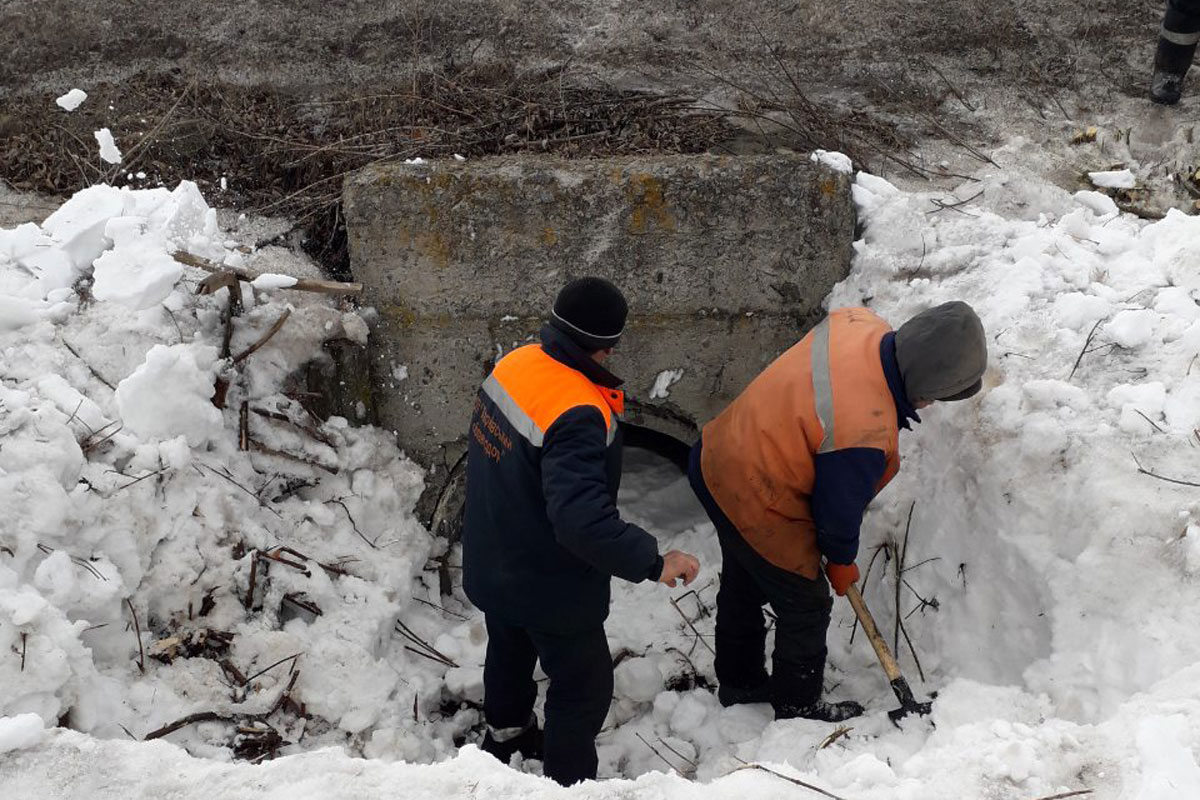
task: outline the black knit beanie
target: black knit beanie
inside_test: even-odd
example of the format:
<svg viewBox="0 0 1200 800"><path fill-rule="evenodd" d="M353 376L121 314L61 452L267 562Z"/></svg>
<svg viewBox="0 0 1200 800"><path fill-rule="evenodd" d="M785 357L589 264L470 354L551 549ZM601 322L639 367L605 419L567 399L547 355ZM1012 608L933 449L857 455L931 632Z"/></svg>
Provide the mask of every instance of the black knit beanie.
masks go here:
<svg viewBox="0 0 1200 800"><path fill-rule="evenodd" d="M952 301L921 312L899 328L895 335L896 357L909 402L962 400L972 396L982 388L982 378L987 366L986 336L980 319L968 303Z"/></svg>
<svg viewBox="0 0 1200 800"><path fill-rule="evenodd" d="M626 300L619 289L609 281L598 277L584 277L572 281L559 292L552 309L550 323L588 351L592 352L613 347L617 344L624 329L628 311Z"/></svg>

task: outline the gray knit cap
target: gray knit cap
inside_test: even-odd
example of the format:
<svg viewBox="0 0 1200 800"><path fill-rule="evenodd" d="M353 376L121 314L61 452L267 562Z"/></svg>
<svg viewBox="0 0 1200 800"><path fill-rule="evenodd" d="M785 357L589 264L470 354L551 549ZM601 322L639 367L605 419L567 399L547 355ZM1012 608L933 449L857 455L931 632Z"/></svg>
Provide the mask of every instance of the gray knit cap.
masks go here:
<svg viewBox="0 0 1200 800"><path fill-rule="evenodd" d="M982 378L987 365L987 345L983 326L975 311L965 302L951 301L922 312L902 325L895 334L896 356L909 402L961 400L976 394L982 386Z"/></svg>

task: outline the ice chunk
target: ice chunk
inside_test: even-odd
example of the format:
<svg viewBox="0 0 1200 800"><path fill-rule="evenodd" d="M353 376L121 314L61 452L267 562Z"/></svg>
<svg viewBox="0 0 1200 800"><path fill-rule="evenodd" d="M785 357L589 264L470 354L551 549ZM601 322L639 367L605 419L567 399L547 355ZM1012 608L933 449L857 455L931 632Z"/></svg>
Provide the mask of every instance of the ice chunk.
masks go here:
<svg viewBox="0 0 1200 800"><path fill-rule="evenodd" d="M31 712L10 717L0 717L0 754L35 746L43 741L46 736L46 731L41 717Z"/></svg>
<svg viewBox="0 0 1200 800"><path fill-rule="evenodd" d="M1158 316L1155 312L1143 309L1120 311L1106 327L1106 332L1110 338L1120 346L1129 349L1140 347L1150 342L1153 335Z"/></svg>
<svg viewBox="0 0 1200 800"><path fill-rule="evenodd" d="M88 97L87 93L82 90L77 88L73 88L65 94L55 99L55 103L64 110L70 112L78 108Z"/></svg>
<svg viewBox="0 0 1200 800"><path fill-rule="evenodd" d="M1100 192L1092 191L1078 191L1073 196L1077 203L1091 210L1099 216L1107 216L1119 213L1119 209L1111 197Z"/></svg>
<svg viewBox="0 0 1200 800"><path fill-rule="evenodd" d="M102 160L110 164L119 164L122 159L122 155L119 149L116 145L111 131L107 128L103 128L93 133L99 145L100 149L99 153Z"/></svg>
<svg viewBox="0 0 1200 800"><path fill-rule="evenodd" d="M149 351L144 362L128 377L121 381L116 390L116 402L126 429L145 439L168 439L182 434L194 448L202 446L219 434L222 428L222 416L212 403L217 352L214 347L199 345L156 345Z"/></svg>
<svg viewBox="0 0 1200 800"><path fill-rule="evenodd" d="M270 273L265 273L260 275L252 281L253 287L260 290L268 290L289 288L295 285L299 281L294 277L280 274Z"/></svg>
<svg viewBox="0 0 1200 800"><path fill-rule="evenodd" d="M117 248L104 254L95 261L95 280L92 293L99 300L116 302L138 310L151 307L167 298L182 274L182 265L164 252L160 245L148 239L142 239L123 247Z"/></svg>
<svg viewBox="0 0 1200 800"><path fill-rule="evenodd" d="M77 269L86 269L110 245L104 234L109 219L124 214L125 200L120 191L110 186L96 185L79 191L43 222L42 229L67 252Z"/></svg>
<svg viewBox="0 0 1200 800"><path fill-rule="evenodd" d="M1136 186L1136 178L1128 168L1123 170L1088 172L1088 176L1093 185L1102 188L1131 189Z"/></svg>

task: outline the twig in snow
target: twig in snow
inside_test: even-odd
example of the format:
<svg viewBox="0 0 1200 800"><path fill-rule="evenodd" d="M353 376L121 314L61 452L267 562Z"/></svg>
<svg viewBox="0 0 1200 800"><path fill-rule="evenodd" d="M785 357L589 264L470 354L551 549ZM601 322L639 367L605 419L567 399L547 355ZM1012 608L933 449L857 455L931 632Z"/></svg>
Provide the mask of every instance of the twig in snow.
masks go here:
<svg viewBox="0 0 1200 800"><path fill-rule="evenodd" d="M21 660L20 671L23 672L25 667L26 662L27 640L27 633L22 631L21 636L22 649L21 650Z"/></svg>
<svg viewBox="0 0 1200 800"><path fill-rule="evenodd" d="M243 685L247 685L258 677L280 665L289 661L294 661L304 654L302 651L291 656L286 657L277 661L257 672L245 679Z"/></svg>
<svg viewBox="0 0 1200 800"><path fill-rule="evenodd" d="M285 310L282 314L265 334L256 342L248 348L233 358L233 364L239 364L262 347L280 330L291 314L291 308Z"/></svg>
<svg viewBox="0 0 1200 800"><path fill-rule="evenodd" d="M1156 430L1161 433L1166 433L1163 429L1140 410L1135 408L1134 411L1138 414L1144 419Z"/></svg>
<svg viewBox="0 0 1200 800"><path fill-rule="evenodd" d="M133 622L135 634L139 648L139 658L138 665L141 673L145 674L145 655L140 628L140 623L135 609L130 599L126 597L125 602L131 614Z"/></svg>
<svg viewBox="0 0 1200 800"><path fill-rule="evenodd" d="M262 417L283 422L293 427L300 429L311 436L318 441L332 448L336 447L331 439L326 435L314 427L295 422L291 418L284 414L255 407L250 409L254 413Z"/></svg>
<svg viewBox="0 0 1200 800"><path fill-rule="evenodd" d="M878 557L881 552L890 552L886 543L876 546L861 583L863 588L862 591L865 592L869 579L870 575ZM852 624L852 631L850 637L849 642L852 646L859 625L859 621L856 614Z"/></svg>
<svg viewBox="0 0 1200 800"><path fill-rule="evenodd" d="M895 565L896 584L895 591L895 623L893 652L898 654L899 634L901 623L900 599L902 574L913 514L915 509L915 501L913 501L908 512L903 543L902 545L893 545L896 554Z"/></svg>
<svg viewBox="0 0 1200 800"><path fill-rule="evenodd" d="M821 742L817 749L826 749L839 740L847 736L853 730L850 726L840 725Z"/></svg>
<svg viewBox="0 0 1200 800"><path fill-rule="evenodd" d="M85 365L91 374L112 390L115 391L116 387L85 360L79 353L64 337L62 341L65 348L73 355Z"/></svg>
<svg viewBox="0 0 1200 800"><path fill-rule="evenodd" d="M303 278L298 278L294 284L287 289L335 295L354 295L361 294L363 290L362 284ZM181 251L173 253L173 258L180 263L212 273L229 272L240 281L253 282L259 275L249 271L216 263Z"/></svg>
<svg viewBox="0 0 1200 800"><path fill-rule="evenodd" d="M961 93L937 67L928 59L922 58L919 60L927 66L940 77L950 91L963 105L967 109L972 112L976 111L976 107L969 103Z"/></svg>
<svg viewBox="0 0 1200 800"><path fill-rule="evenodd" d="M796 778L781 773L763 765L756 763L744 763L734 771L751 770L762 771L826 797L831 798L831 800L846 800L846 799L818 787Z"/></svg>
<svg viewBox="0 0 1200 800"><path fill-rule="evenodd" d="M257 576L257 563L258 565L257 551L252 555L251 562L249 580L249 587L244 602L244 607L249 611L252 606L254 593L256 588ZM243 684L246 682L243 679Z"/></svg>
<svg viewBox="0 0 1200 800"><path fill-rule="evenodd" d="M692 621L687 616L679 606L675 598L668 600L695 635L697 640L706 647L709 651L715 655L715 651L712 646L707 643Z"/></svg>
<svg viewBox="0 0 1200 800"><path fill-rule="evenodd" d="M662 753L643 737L641 733L638 732L634 734L661 760L674 772L680 773L680 770L662 755Z"/></svg>
<svg viewBox="0 0 1200 800"><path fill-rule="evenodd" d="M1105 320L1101 319L1096 322L1086 338L1082 349L1073 366L1068 378L1068 382L1072 379L1089 347L1097 330Z"/></svg>
<svg viewBox="0 0 1200 800"><path fill-rule="evenodd" d="M1200 483L1192 482L1184 480L1167 477L1156 473L1150 470L1143 468L1135 455L1131 453L1137 467L1139 473L1167 482L1175 484L1193 487L1200 487Z"/></svg>
<svg viewBox="0 0 1200 800"><path fill-rule="evenodd" d="M237 481L227 472L219 471L207 464L202 465L214 474L228 481L240 489L255 500L265 509L269 510L278 517L283 517L277 510L267 505L265 501Z"/></svg>
<svg viewBox="0 0 1200 800"><path fill-rule="evenodd" d="M270 447L255 439L251 438L247 435L248 449L264 454L308 465L317 468L334 475L338 474L338 468L329 466L318 461L309 459Z"/></svg>
<svg viewBox="0 0 1200 800"><path fill-rule="evenodd" d="M961 207L971 202L979 197L983 194L983 190L980 191L968 198L954 202L947 202L934 198L930 200L937 208L931 211L925 212L928 214L934 214L946 210L953 210L967 216L973 216L962 210Z"/></svg>
<svg viewBox="0 0 1200 800"><path fill-rule="evenodd" d="M398 618L395 623L395 631L421 649L421 651L415 650L406 646L411 651L449 667L455 668L459 666L455 661L439 651L417 635Z"/></svg>
<svg viewBox="0 0 1200 800"><path fill-rule="evenodd" d="M1094 790L1088 789L1083 789L1038 798L1035 800L1066 800L1066 798L1072 798L1092 794Z"/></svg>
<svg viewBox="0 0 1200 800"><path fill-rule="evenodd" d="M243 452L249 451L250 445L248 401L243 400L239 410L239 450Z"/></svg>
<svg viewBox="0 0 1200 800"><path fill-rule="evenodd" d="M693 760L680 753L661 737L658 737L658 742L664 746L669 751L678 757L684 762L690 766L693 773L697 770L699 765Z"/></svg>
<svg viewBox="0 0 1200 800"><path fill-rule="evenodd" d="M102 445L113 437L123 429L123 425L119 424L119 421L115 420L92 433L82 441L80 445L82 453L88 453ZM97 439L96 437L113 425L119 425L113 431Z"/></svg>
<svg viewBox="0 0 1200 800"><path fill-rule="evenodd" d="M89 572L94 577L99 580L108 581L107 577L96 568L86 559L70 554L67 555L75 565ZM48 555L56 551L55 549L40 543L35 546L42 552Z"/></svg>
<svg viewBox="0 0 1200 800"><path fill-rule="evenodd" d="M939 557L932 557L924 560L914 565L906 567L901 570L901 574L914 570L924 565L941 559L940 555Z"/></svg>
<svg viewBox="0 0 1200 800"><path fill-rule="evenodd" d="M349 509L342 499L338 498L326 502L338 505L343 508L356 534L373 549L378 549L377 540L373 541L367 538L358 527L356 522Z"/></svg>
<svg viewBox="0 0 1200 800"><path fill-rule="evenodd" d="M190 724L209 721L229 720L232 716L213 711L207 711L188 715L156 730L143 737L143 742L161 738Z"/></svg>
<svg viewBox="0 0 1200 800"><path fill-rule="evenodd" d="M446 614L464 621L468 620L470 618L452 611L442 606L427 600L412 595L412 600L441 611Z"/></svg>
<svg viewBox="0 0 1200 800"><path fill-rule="evenodd" d="M160 474L166 471L169 467L163 467L147 473L135 479L128 483L119 487L114 491L120 491L130 487L146 479Z"/></svg>

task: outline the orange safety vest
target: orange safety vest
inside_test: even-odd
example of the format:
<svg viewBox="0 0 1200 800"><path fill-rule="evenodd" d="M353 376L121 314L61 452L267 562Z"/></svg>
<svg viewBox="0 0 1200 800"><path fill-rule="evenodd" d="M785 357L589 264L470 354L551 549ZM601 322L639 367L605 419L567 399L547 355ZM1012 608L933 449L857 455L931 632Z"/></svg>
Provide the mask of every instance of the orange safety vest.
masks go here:
<svg viewBox="0 0 1200 800"><path fill-rule="evenodd" d="M701 466L704 481L717 504L750 545L772 564L814 580L819 574L821 558L810 503L815 476L814 458L819 454L847 448L874 448L885 452L886 472L875 489L878 493L899 470L897 410L880 359L881 340L892 328L867 308L851 308L834 311L798 343L776 359L720 415L704 427Z"/></svg>
<svg viewBox="0 0 1200 800"><path fill-rule="evenodd" d="M490 398L515 431L536 448L541 448L545 433L564 412L582 406L592 406L598 409L605 420L610 444L617 433L617 416L624 411L624 395L620 390L604 388L593 383L583 374L552 357L537 343L518 348L500 360L482 386L482 392ZM501 429L485 410L473 425L472 433L484 445L485 452L499 461L500 449L511 449L512 445L497 434Z"/></svg>

